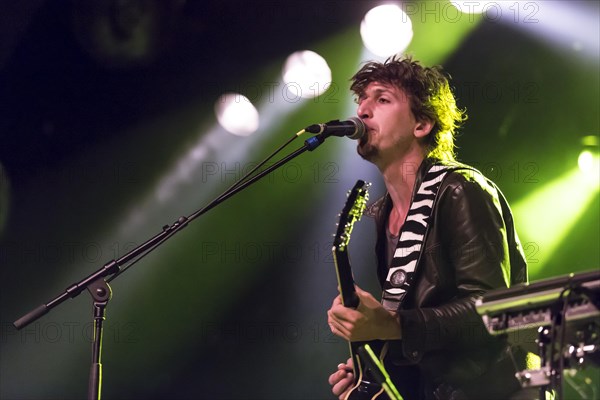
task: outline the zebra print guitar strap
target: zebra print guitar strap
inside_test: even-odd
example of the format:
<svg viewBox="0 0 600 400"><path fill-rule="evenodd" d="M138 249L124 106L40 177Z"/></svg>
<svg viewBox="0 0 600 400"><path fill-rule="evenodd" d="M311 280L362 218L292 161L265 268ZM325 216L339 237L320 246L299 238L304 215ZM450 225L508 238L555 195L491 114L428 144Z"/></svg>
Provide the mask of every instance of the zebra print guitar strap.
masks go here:
<svg viewBox="0 0 600 400"><path fill-rule="evenodd" d="M415 195L400 233L399 239L383 289L382 304L387 310L396 311L410 288L412 284L431 217L438 190L447 173L462 167L436 164L430 167L423 179Z"/></svg>

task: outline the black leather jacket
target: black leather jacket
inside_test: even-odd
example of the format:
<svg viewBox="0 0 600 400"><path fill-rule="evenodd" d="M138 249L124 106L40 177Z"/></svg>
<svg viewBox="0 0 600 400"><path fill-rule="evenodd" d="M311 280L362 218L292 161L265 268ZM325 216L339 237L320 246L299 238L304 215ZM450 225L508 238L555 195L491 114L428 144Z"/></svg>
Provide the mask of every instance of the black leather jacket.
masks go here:
<svg viewBox="0 0 600 400"><path fill-rule="evenodd" d="M474 307L474 300L486 291L528 281L526 263L514 226L509 206L498 188L480 173L470 167L449 172L440 187L413 285L399 310L403 339L390 342L386 365L405 399L507 399L509 394L520 388L513 373L525 369L525 352L512 348L502 340L489 335ZM376 247L379 279L383 286L388 267L386 257L386 225L392 205L391 198L387 195L368 207L367 214L375 217L378 235ZM437 160L425 159L417 172L416 190L428 169Z"/></svg>

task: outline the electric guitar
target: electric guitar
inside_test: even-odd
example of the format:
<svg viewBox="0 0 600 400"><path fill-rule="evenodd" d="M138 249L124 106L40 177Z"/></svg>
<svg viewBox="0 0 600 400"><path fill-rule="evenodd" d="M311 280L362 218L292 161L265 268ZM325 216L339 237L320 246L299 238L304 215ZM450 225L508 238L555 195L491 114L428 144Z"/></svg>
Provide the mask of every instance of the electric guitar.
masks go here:
<svg viewBox="0 0 600 400"><path fill-rule="evenodd" d="M359 179L349 193L346 203L340 215L332 249L342 303L345 307L354 308L358 307L359 301L356 291L348 253L348 247L354 223L361 218L368 200L368 184ZM383 388L377 381L367 363L360 355L358 349L368 343L379 354L384 342L376 341L368 342L349 342L350 352L354 367L355 384L346 397L346 400L366 400L390 400Z"/></svg>

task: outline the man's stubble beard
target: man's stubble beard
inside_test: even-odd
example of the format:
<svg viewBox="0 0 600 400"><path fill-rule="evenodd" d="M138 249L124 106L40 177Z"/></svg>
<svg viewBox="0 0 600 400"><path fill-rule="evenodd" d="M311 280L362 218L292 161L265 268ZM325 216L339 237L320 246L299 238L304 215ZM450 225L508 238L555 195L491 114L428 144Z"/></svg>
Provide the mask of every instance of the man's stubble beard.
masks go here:
<svg viewBox="0 0 600 400"><path fill-rule="evenodd" d="M379 155L379 149L368 142L368 138L366 141L363 137L359 142L356 149L359 156L365 160L370 162L374 162Z"/></svg>

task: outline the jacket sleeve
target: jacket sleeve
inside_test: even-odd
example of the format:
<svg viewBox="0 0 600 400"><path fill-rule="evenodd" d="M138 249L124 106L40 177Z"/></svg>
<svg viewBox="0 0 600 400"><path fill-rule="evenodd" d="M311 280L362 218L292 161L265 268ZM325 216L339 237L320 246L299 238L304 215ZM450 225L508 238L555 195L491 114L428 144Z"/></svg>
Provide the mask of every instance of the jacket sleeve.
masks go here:
<svg viewBox="0 0 600 400"><path fill-rule="evenodd" d="M404 357L412 361L418 361L424 353L444 349L455 351L490 344L492 340L474 306L475 299L486 291L497 288L508 287L510 283L510 261L506 231L497 189L486 181L484 177L476 173L466 175L454 174L450 182L441 189L434 221L437 238L435 248L425 248L425 252L435 253L433 257L441 283L442 300L437 303L411 309L399 311L403 339L392 344L392 348L400 346Z"/></svg>

